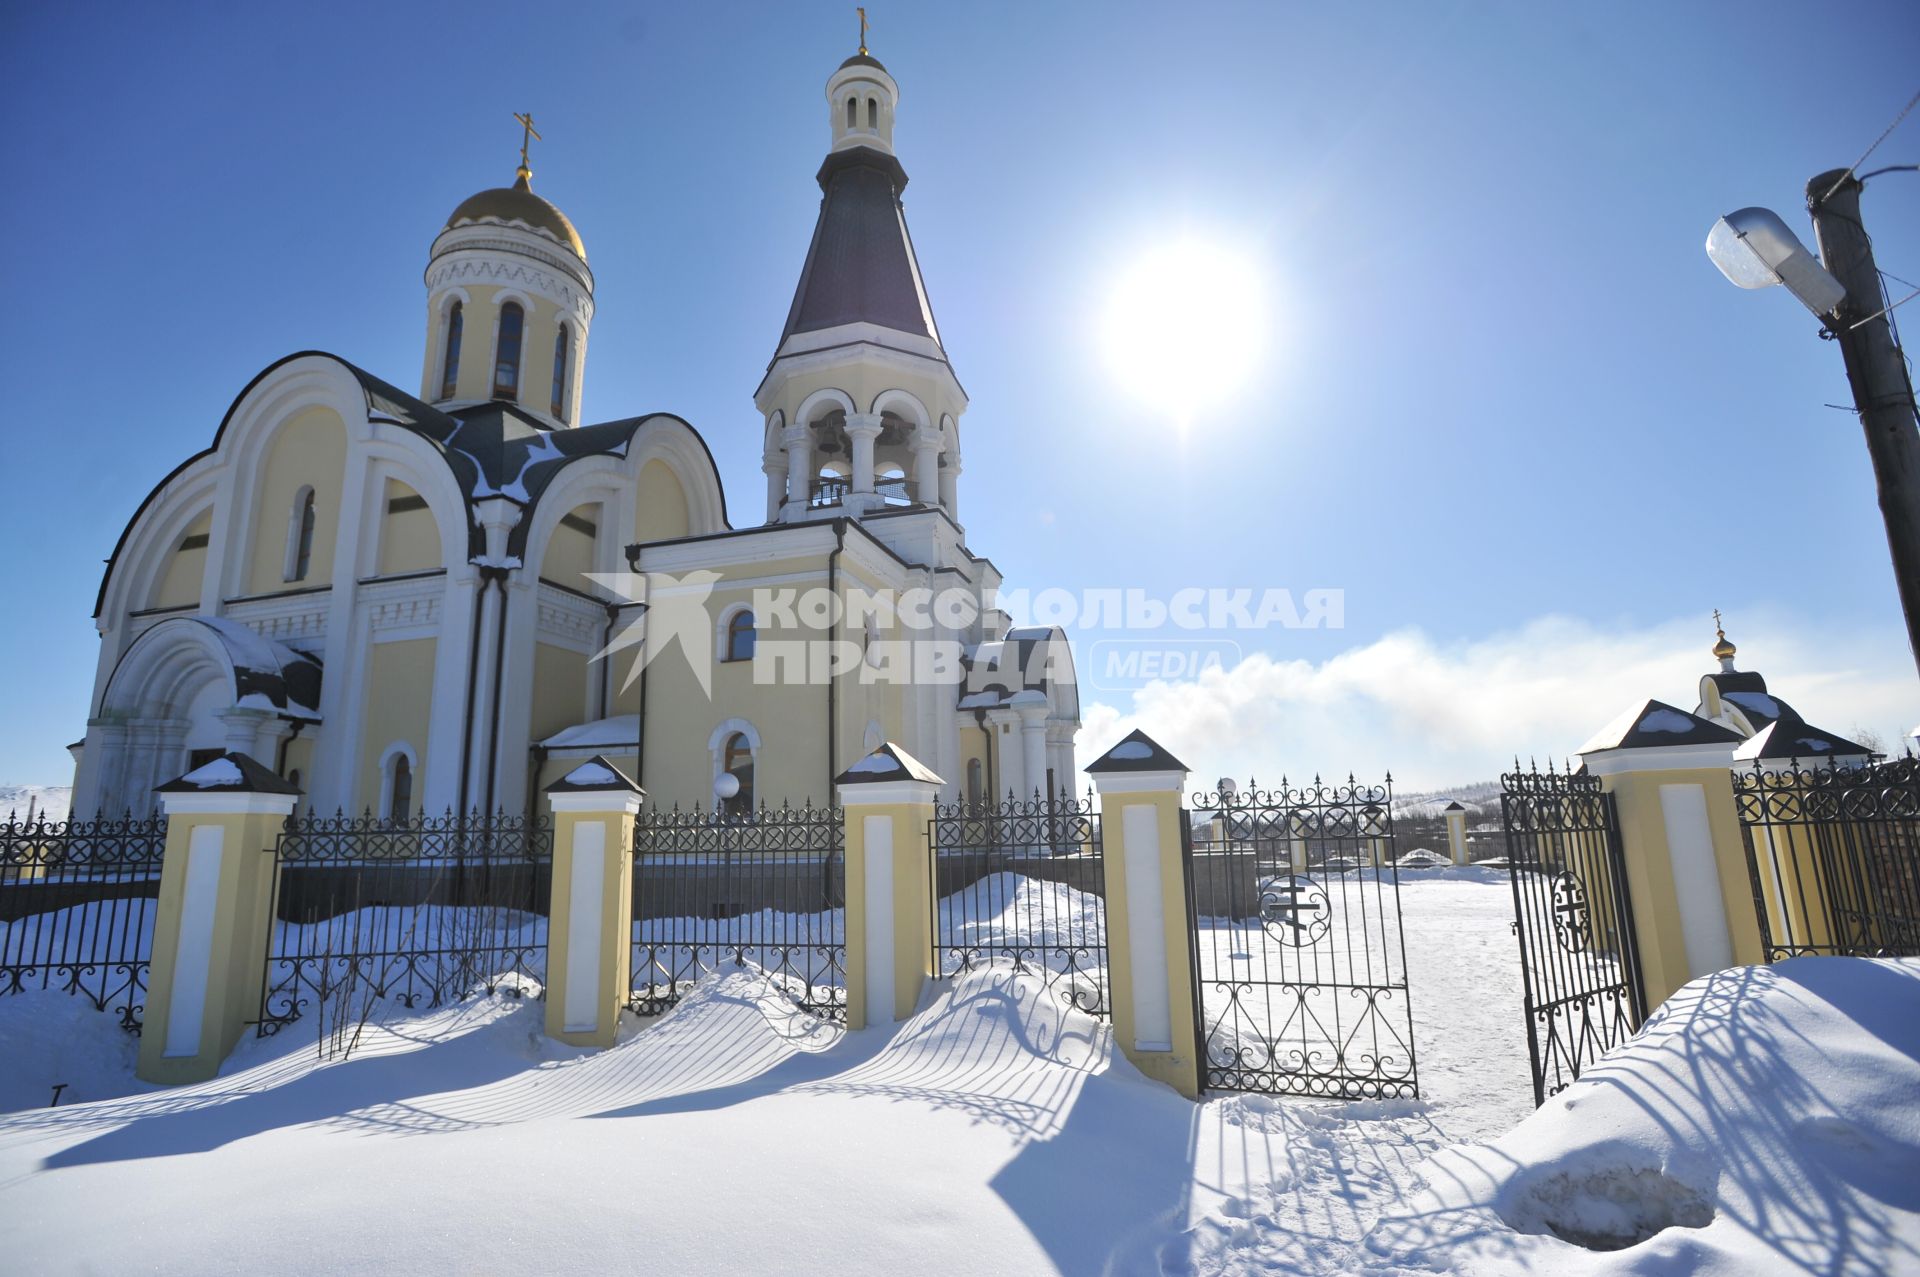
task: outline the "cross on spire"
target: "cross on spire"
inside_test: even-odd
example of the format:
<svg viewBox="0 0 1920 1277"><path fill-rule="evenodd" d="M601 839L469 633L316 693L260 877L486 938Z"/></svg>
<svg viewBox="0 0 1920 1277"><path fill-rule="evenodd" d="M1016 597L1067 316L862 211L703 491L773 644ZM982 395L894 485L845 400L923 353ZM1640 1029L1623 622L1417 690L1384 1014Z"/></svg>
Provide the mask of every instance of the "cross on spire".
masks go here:
<svg viewBox="0 0 1920 1277"><path fill-rule="evenodd" d="M859 20L860 32L858 51L860 55L868 55L867 42L868 22L865 7L856 7Z"/></svg>
<svg viewBox="0 0 1920 1277"><path fill-rule="evenodd" d="M531 140L543 140L537 131L530 113L515 112L514 117L523 127L523 138L520 154L520 162L517 172L517 178L524 183L530 183L531 171L529 164L529 145Z"/></svg>

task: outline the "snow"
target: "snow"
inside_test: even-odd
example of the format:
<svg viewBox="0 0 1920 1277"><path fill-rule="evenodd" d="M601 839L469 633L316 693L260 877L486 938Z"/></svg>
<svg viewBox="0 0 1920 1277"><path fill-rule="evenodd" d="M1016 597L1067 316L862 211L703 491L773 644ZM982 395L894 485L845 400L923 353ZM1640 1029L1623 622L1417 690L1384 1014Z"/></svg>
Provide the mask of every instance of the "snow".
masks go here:
<svg viewBox="0 0 1920 1277"><path fill-rule="evenodd" d="M223 757L209 762L183 776L182 781L197 788L206 789L231 787L244 784L245 778L237 764L227 758Z"/></svg>
<svg viewBox="0 0 1920 1277"><path fill-rule="evenodd" d="M1504 1137L1444 1151L1422 1173L1430 1187L1381 1219L1367 1239L1370 1250L1412 1268L1480 1274L1529 1273L1743 1274L1777 1272L1888 1274L1920 1272L1920 959L1800 958L1769 967L1737 967L1691 982L1667 1001L1638 1035ZM1628 1250L1595 1251L1571 1245L1554 1234L1613 1246L1668 1221L1677 1225Z"/></svg>
<svg viewBox="0 0 1920 1277"><path fill-rule="evenodd" d="M1125 741L1109 750L1107 758L1115 760L1139 760L1151 758L1154 752L1152 746L1142 741Z"/></svg>
<svg viewBox="0 0 1920 1277"><path fill-rule="evenodd" d="M540 742L544 746L550 749L590 748L595 749L623 746L630 752L634 749L639 738L639 714L626 714L613 716L568 728Z"/></svg>
<svg viewBox="0 0 1920 1277"><path fill-rule="evenodd" d="M0 1118L0 1216L8 1220L8 1266L18 1271L519 1271L632 1265L671 1273L1479 1273L1913 1271L1920 1204L1920 964L1819 958L1725 973L1683 989L1644 1034L1532 1117L1506 875L1469 867L1433 871L1401 887L1423 1100L1345 1104L1224 1095L1195 1106L1140 1076L1113 1047L1110 1031L1001 965L936 982L911 1021L849 1033L792 1009L752 967L707 976L662 1018L627 1022L609 1051L566 1048L543 1037L539 1002L497 996L374 1026L351 1059L323 1061L302 1025L241 1046L215 1082L151 1093L126 1076L129 1049L110 1018L59 992L0 997L0 1101L33 1106ZM1696 1221L1703 1206L1714 1214L1705 1229L1676 1228L1630 1251L1594 1253L1539 1230L1603 1229L1636 1214ZM1024 880L981 888L1009 909L967 920L988 932L1041 897L1069 931L1095 902L1069 888ZM45 1108L52 1079L73 1083L59 1109Z"/></svg>
<svg viewBox="0 0 1920 1277"><path fill-rule="evenodd" d="M619 783L620 779L608 766L593 762L588 762L572 770L565 778L566 783L580 786L609 785Z"/></svg>
<svg viewBox="0 0 1920 1277"><path fill-rule="evenodd" d="M847 769L848 773L864 775L877 774L893 775L903 770L898 762L889 754L882 752L875 752L864 757Z"/></svg>
<svg viewBox="0 0 1920 1277"><path fill-rule="evenodd" d="M1687 733L1697 726L1697 721L1687 714L1677 711L1662 709L1657 709L1650 712L1640 719L1638 725L1640 730L1648 732L1677 733Z"/></svg>

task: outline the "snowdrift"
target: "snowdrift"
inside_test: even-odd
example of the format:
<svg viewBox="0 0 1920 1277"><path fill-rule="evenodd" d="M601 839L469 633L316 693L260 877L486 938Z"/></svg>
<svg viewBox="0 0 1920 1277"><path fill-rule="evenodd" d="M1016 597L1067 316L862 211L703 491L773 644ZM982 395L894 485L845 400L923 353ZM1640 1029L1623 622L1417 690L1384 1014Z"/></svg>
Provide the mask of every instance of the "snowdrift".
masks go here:
<svg viewBox="0 0 1920 1277"><path fill-rule="evenodd" d="M1420 1169L1428 1188L1382 1218L1366 1240L1375 1255L1414 1268L1477 1274L1528 1273L1600 1274L1920 1273L1920 959L1801 958L1769 967L1737 967L1690 983L1668 1000L1635 1037L1499 1140L1445 1149Z"/></svg>

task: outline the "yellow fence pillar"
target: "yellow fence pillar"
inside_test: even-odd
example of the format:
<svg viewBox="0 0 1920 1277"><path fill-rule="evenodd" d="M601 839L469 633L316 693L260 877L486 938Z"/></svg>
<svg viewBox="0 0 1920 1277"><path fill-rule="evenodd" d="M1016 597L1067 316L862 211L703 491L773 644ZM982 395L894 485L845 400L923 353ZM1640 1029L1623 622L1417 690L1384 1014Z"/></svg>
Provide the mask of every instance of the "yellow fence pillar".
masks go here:
<svg viewBox="0 0 1920 1277"><path fill-rule="evenodd" d="M146 1013L135 1072L144 1080L168 1085L213 1078L247 1025L260 1015L277 837L300 792L245 755L227 754L155 790L169 821L154 926Z"/></svg>
<svg viewBox="0 0 1920 1277"><path fill-rule="evenodd" d="M1100 796L1110 1003L1116 1041L1142 1073L1196 1098L1201 1084L1194 967L1181 821L1187 767L1138 730L1086 768Z"/></svg>
<svg viewBox="0 0 1920 1277"><path fill-rule="evenodd" d="M899 747L885 743L837 777L835 782L845 820L845 964L848 1028L858 1029L902 1020L913 1014L931 970L934 869L928 831L942 779Z"/></svg>
<svg viewBox="0 0 1920 1277"><path fill-rule="evenodd" d="M611 1047L615 1043L621 1010L627 1005L631 975L634 821L644 796L638 785L598 754L574 768L545 791L555 819L544 1026L548 1036L575 1046Z"/></svg>
<svg viewBox="0 0 1920 1277"><path fill-rule="evenodd" d="M1452 802L1443 812L1452 862L1459 867L1469 864L1468 845L1466 834L1466 811L1458 802Z"/></svg>
<svg viewBox="0 0 1920 1277"><path fill-rule="evenodd" d="M1740 738L1728 729L1657 701L1648 701L1617 720L1579 752L1587 770L1613 795L1617 810L1647 1006L1650 1012L1687 981L1728 967L1765 961L1732 785L1731 766Z"/></svg>

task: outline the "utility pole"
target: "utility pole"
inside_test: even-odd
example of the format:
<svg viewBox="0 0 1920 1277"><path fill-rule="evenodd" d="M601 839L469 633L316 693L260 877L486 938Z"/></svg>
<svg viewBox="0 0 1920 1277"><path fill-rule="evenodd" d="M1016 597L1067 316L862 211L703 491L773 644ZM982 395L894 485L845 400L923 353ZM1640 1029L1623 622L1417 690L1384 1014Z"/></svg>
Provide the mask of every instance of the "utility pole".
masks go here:
<svg viewBox="0 0 1920 1277"><path fill-rule="evenodd" d="M1825 172L1808 183L1807 197L1823 264L1848 292L1836 311L1832 330L1841 347L1847 374L1868 445L1912 653L1920 668L1920 439L1914 394L1903 359L1882 306L1882 287L1860 212L1861 182L1847 169Z"/></svg>

